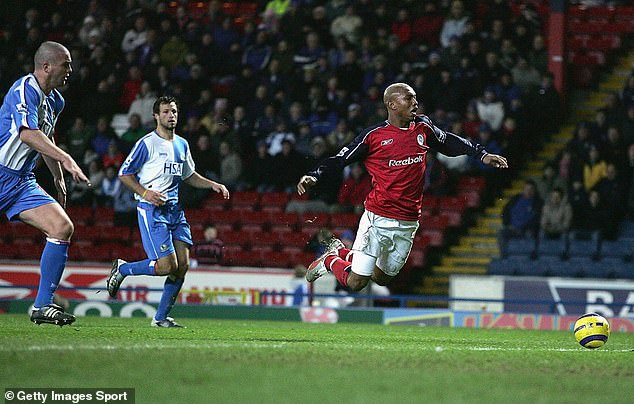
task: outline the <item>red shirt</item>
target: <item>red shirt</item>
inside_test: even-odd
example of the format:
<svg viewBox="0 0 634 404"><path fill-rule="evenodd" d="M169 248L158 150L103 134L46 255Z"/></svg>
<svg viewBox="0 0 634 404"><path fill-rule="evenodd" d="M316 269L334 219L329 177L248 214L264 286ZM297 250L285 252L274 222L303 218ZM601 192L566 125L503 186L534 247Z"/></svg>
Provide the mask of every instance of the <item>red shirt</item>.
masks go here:
<svg viewBox="0 0 634 404"><path fill-rule="evenodd" d="M308 174L318 179L323 175L327 175L355 161L363 160L366 168L372 179L372 188L365 201L365 209L382 216L399 220L416 221L420 216L422 204L426 153L429 147L450 157L464 154L485 156L486 152L482 146L436 127L427 116L421 115L414 120L407 129L398 128L385 121L364 130L349 144L336 155L329 158Z"/></svg>

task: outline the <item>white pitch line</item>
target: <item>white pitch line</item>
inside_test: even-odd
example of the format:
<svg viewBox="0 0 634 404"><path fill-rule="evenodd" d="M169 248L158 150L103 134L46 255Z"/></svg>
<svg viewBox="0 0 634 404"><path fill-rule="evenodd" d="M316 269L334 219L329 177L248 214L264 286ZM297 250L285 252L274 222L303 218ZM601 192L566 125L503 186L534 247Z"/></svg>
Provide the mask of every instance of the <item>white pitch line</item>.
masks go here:
<svg viewBox="0 0 634 404"><path fill-rule="evenodd" d="M128 351L152 349L152 350L175 349L204 349L227 348L270 348L279 349L289 347L289 342L284 342L268 343L259 341L257 342L240 342L232 343L228 342L179 344L169 345L163 342L159 344L138 344L114 345L110 344L106 345L35 345L12 348L4 346L0 348L0 353L19 352L63 351L118 351L123 350ZM518 347L512 348L483 346L463 347L436 347L428 346L421 349L438 352L464 351L487 352L501 352L522 351L545 352L583 352L587 350L576 348L544 348L530 349ZM598 349L599 352L630 352L633 350L625 349L615 350L607 349ZM378 347L385 350L385 346Z"/></svg>

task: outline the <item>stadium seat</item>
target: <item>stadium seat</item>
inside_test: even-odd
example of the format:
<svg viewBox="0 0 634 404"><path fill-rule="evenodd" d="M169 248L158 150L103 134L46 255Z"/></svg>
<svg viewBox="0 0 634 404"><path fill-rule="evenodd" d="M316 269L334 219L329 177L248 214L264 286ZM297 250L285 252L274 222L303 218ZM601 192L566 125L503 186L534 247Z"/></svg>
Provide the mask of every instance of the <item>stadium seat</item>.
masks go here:
<svg viewBox="0 0 634 404"><path fill-rule="evenodd" d="M305 247L312 236L313 235L301 232L292 232L283 236L283 239L281 239L281 245L286 246L295 247L303 249Z"/></svg>
<svg viewBox="0 0 634 404"><path fill-rule="evenodd" d="M242 225L257 225L262 226L270 224L270 216L267 212L253 211L241 211L238 217L238 222Z"/></svg>
<svg viewBox="0 0 634 404"><path fill-rule="evenodd" d="M93 217L93 209L90 207L74 206L76 207L71 207L67 208L67 212L74 224L88 224L92 221Z"/></svg>
<svg viewBox="0 0 634 404"><path fill-rule="evenodd" d="M293 228L297 226L299 220L299 216L295 213L276 212L272 212L269 214L270 218L270 223L272 227L277 226L287 226Z"/></svg>
<svg viewBox="0 0 634 404"><path fill-rule="evenodd" d="M347 228L353 230L357 228L360 219L360 215L353 213L333 213L330 218L330 222L332 226L341 227Z"/></svg>
<svg viewBox="0 0 634 404"><path fill-rule="evenodd" d="M471 191L482 192L486 187L486 181L485 177L479 176L462 176L458 181L456 187L456 191L460 192L461 191Z"/></svg>
<svg viewBox="0 0 634 404"><path fill-rule="evenodd" d="M261 195L260 202L261 210L266 211L283 211L290 198L290 194L283 192L266 192Z"/></svg>
<svg viewBox="0 0 634 404"><path fill-rule="evenodd" d="M439 211L443 212L447 211L456 212L462 214L466 207L466 203L465 199L458 196L444 196L439 199L438 207Z"/></svg>
<svg viewBox="0 0 634 404"><path fill-rule="evenodd" d="M94 212L94 216L93 219L94 223L101 224L113 225L114 219L114 212L113 208L107 207L97 207Z"/></svg>
<svg viewBox="0 0 634 404"><path fill-rule="evenodd" d="M250 241L250 236L248 232L242 231L230 231L232 232L227 232L223 234L221 239L225 245L239 245L244 247L249 245Z"/></svg>
<svg viewBox="0 0 634 404"><path fill-rule="evenodd" d="M276 247L280 242L278 233L268 232L257 232L250 235L250 241L254 249L257 246L261 246Z"/></svg>
<svg viewBox="0 0 634 404"><path fill-rule="evenodd" d="M476 208L480 206L480 199L481 201L480 191L470 190L462 190L458 192L458 196L465 200L465 203L468 208Z"/></svg>
<svg viewBox="0 0 634 404"><path fill-rule="evenodd" d="M424 237L429 240L429 247L442 247L444 244L444 231L433 229L428 229L424 228L418 232Z"/></svg>
<svg viewBox="0 0 634 404"><path fill-rule="evenodd" d="M328 213L320 212L306 212L299 215L300 224L302 227L309 226L327 227L330 223L330 216Z"/></svg>
<svg viewBox="0 0 634 404"><path fill-rule="evenodd" d="M422 209L423 211L427 211L433 213L437 211L438 205L438 201L439 201L438 197L431 195L426 195L423 197L422 204Z"/></svg>
<svg viewBox="0 0 634 404"><path fill-rule="evenodd" d="M212 221L212 215L213 215L212 211L205 209L189 209L185 211L185 215L190 225L195 224L199 224L201 225Z"/></svg>
<svg viewBox="0 0 634 404"><path fill-rule="evenodd" d="M260 193L253 191L246 191L244 192L236 192L231 195L230 203L233 209L240 208L249 208L254 209L259 205Z"/></svg>

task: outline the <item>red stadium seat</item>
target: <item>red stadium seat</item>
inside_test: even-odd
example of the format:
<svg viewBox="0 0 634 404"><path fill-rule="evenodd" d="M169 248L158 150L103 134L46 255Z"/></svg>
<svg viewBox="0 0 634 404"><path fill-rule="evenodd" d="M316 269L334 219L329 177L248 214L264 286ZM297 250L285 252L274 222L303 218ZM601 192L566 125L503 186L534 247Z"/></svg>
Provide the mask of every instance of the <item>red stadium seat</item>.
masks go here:
<svg viewBox="0 0 634 404"><path fill-rule="evenodd" d="M297 226L299 220L299 216L295 213L275 212L270 213L270 222L271 226L287 226L293 228Z"/></svg>
<svg viewBox="0 0 634 404"><path fill-rule="evenodd" d="M430 195L426 195L423 197L422 206L422 210L424 211L435 212L438 206L438 199L436 196Z"/></svg>
<svg viewBox="0 0 634 404"><path fill-rule="evenodd" d="M440 199L438 206L440 212L450 211L453 212L457 212L461 214L465 211L466 207L466 203L465 199L458 196L445 196Z"/></svg>
<svg viewBox="0 0 634 404"><path fill-rule="evenodd" d="M250 240L253 247L258 246L265 246L274 247L278 245L280 241L278 233L268 232L259 232L251 234Z"/></svg>
<svg viewBox="0 0 634 404"><path fill-rule="evenodd" d="M227 232L218 237L227 245L233 245L248 246L250 243L250 236L248 232L240 231L230 231L232 232Z"/></svg>
<svg viewBox="0 0 634 404"><path fill-rule="evenodd" d="M95 210L93 219L95 223L103 223L112 225L114 221L114 212L113 208L103 207L97 207Z"/></svg>
<svg viewBox="0 0 634 404"><path fill-rule="evenodd" d="M446 216L439 215L430 216L421 218L420 227L424 230L438 230L443 232L447 229L449 220Z"/></svg>
<svg viewBox="0 0 634 404"><path fill-rule="evenodd" d="M261 226L269 224L270 220L270 215L264 212L254 211L241 211L238 218L239 222L243 225L248 224L253 224Z"/></svg>
<svg viewBox="0 0 634 404"><path fill-rule="evenodd" d="M231 195L230 204L234 209L239 207L250 208L254 209L258 206L260 198L260 193L252 191L248 191L244 192L236 192Z"/></svg>
<svg viewBox="0 0 634 404"><path fill-rule="evenodd" d="M283 211L290 198L290 194L283 192L266 192L261 195L260 204L262 210L276 210Z"/></svg>
<svg viewBox="0 0 634 404"><path fill-rule="evenodd" d="M73 223L78 224L87 224L91 222L93 218L93 209L90 207L83 207L78 206L72 207L67 208L67 212Z"/></svg>
<svg viewBox="0 0 634 404"><path fill-rule="evenodd" d="M456 187L457 191L461 191L465 190L481 192L486 188L486 181L485 177L479 176L465 176L460 178Z"/></svg>
<svg viewBox="0 0 634 404"><path fill-rule="evenodd" d="M325 227L329 225L330 221L330 216L328 213L320 212L306 212L300 215L300 224L302 227L307 226L312 226Z"/></svg>
<svg viewBox="0 0 634 404"><path fill-rule="evenodd" d="M444 244L444 231L435 229L423 229L419 231L421 235L426 237L429 241L429 247L442 247Z"/></svg>
<svg viewBox="0 0 634 404"><path fill-rule="evenodd" d="M343 227L351 229L357 229L360 218L360 215L353 213L336 213L331 215L330 222L333 227Z"/></svg>

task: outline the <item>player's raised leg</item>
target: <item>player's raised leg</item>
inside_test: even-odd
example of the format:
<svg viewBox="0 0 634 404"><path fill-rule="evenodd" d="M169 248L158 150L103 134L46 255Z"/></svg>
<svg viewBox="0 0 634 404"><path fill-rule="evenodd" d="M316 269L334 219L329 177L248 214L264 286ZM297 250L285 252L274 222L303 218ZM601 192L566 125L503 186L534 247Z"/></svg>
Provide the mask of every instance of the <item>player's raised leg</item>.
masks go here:
<svg viewBox="0 0 634 404"><path fill-rule="evenodd" d="M75 321L75 317L64 312L63 308L53 303L53 295L59 284L67 261L69 244L74 228L69 217L59 204L53 202L22 211L18 214L18 218L24 222L41 230L48 237L41 257L40 266L41 278L31 317L32 321L38 324L47 323L62 325L70 324Z"/></svg>

